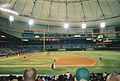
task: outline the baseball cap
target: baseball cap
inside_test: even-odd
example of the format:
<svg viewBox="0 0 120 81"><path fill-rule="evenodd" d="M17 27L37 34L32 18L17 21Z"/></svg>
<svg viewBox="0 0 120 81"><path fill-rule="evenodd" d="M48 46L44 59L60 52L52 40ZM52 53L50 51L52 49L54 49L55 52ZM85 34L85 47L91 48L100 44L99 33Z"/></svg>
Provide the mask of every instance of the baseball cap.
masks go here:
<svg viewBox="0 0 120 81"><path fill-rule="evenodd" d="M76 77L77 81L81 81L79 80L84 79L88 81L89 81L90 77L90 75L89 71L85 68L78 68L76 71Z"/></svg>

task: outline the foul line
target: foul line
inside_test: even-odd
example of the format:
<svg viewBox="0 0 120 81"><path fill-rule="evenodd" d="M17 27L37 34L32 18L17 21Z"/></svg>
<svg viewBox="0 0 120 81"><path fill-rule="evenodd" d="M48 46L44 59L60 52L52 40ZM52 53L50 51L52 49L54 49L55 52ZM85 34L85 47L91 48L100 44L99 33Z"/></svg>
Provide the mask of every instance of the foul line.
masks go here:
<svg viewBox="0 0 120 81"><path fill-rule="evenodd" d="M7 57L9 58L1 59L0 61L3 61L15 58L17 57Z"/></svg>

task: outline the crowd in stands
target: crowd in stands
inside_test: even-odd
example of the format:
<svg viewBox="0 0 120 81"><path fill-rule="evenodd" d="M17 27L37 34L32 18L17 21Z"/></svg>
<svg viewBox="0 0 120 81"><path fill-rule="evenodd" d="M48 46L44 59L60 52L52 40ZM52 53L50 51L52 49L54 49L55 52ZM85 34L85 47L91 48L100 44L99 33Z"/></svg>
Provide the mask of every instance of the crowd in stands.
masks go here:
<svg viewBox="0 0 120 81"><path fill-rule="evenodd" d="M41 46L35 45L6 45L4 46L0 46L0 55L9 55L18 54L31 53L36 51L40 51L41 50Z"/></svg>
<svg viewBox="0 0 120 81"><path fill-rule="evenodd" d="M44 50L43 49L43 45L0 45L0 55L8 55L12 54L10 55L15 54L19 54L30 53L40 51ZM59 43L55 44L45 45L45 49L48 50L57 49L55 50L62 49L84 49L93 48L97 45L94 43Z"/></svg>
<svg viewBox="0 0 120 81"><path fill-rule="evenodd" d="M58 75L48 75L50 76L46 75L42 75L42 76L37 75L37 73L36 69L32 68L27 68L24 72L23 77L22 75L20 76L15 76L11 75L7 76L0 76L0 81L120 81L120 76L119 74L115 72L116 73L110 73L112 74L108 73L104 72L105 73L93 73L95 72L90 73L86 68L79 68L76 70L76 74L74 75L68 72L64 74Z"/></svg>

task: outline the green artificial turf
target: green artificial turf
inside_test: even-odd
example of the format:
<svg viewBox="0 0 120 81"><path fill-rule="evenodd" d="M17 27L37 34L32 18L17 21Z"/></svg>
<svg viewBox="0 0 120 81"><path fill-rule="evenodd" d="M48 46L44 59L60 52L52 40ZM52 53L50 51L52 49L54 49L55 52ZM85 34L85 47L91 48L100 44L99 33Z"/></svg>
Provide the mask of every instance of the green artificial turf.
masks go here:
<svg viewBox="0 0 120 81"><path fill-rule="evenodd" d="M95 66L90 66L88 67L84 66L89 69L90 72L109 72L111 73L115 71L118 72L120 72L120 51L51 51L49 52L39 52L30 54L26 54L24 55L28 55L30 56L34 54L35 55L50 55L55 54L55 55L57 54L70 55L74 56L72 55L83 56L93 58L97 60L97 62ZM28 65L29 68L29 65L38 64L45 64L43 63L47 64L48 62L48 64L53 62L54 58L43 58L45 59L41 58L25 58L27 60L32 61L30 62L20 62L20 60L24 60L25 59L24 58L20 59L22 58L13 58L16 56L11 56L9 57L0 57L0 60L2 60L4 61L0 61L0 65L21 65L23 64ZM41 67L35 66L37 67L33 67L37 69L38 73L39 74L43 75L50 74L54 75L55 74L62 74L68 72L68 71L74 74L75 74L76 69L80 67L69 66L71 67L58 67L54 70L51 70L50 67ZM23 74L24 70L28 67L2 67L0 66L0 74ZM102 60L99 60L99 57L102 56ZM6 59L7 58L7 60L3 60L4 59Z"/></svg>

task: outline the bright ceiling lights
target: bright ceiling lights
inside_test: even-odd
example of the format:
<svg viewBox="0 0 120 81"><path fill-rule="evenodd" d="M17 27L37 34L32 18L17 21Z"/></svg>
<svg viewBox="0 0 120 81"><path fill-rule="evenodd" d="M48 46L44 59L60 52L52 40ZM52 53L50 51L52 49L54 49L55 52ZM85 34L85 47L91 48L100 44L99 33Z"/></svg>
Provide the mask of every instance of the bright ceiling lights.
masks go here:
<svg viewBox="0 0 120 81"><path fill-rule="evenodd" d="M34 24L33 19L32 21L30 18L29 23L30 26Z"/></svg>
<svg viewBox="0 0 120 81"><path fill-rule="evenodd" d="M64 26L65 29L69 28L69 27L68 23L65 23Z"/></svg>
<svg viewBox="0 0 120 81"><path fill-rule="evenodd" d="M12 16L10 16L9 19L10 22L13 22L14 21L14 17Z"/></svg>
<svg viewBox="0 0 120 81"><path fill-rule="evenodd" d="M103 23L100 23L100 27L103 28L105 27L105 22L101 22Z"/></svg>
<svg viewBox="0 0 120 81"><path fill-rule="evenodd" d="M86 23L82 23L82 29L86 29Z"/></svg>
<svg viewBox="0 0 120 81"><path fill-rule="evenodd" d="M0 7L0 10L4 12L7 12L13 14L18 15L18 13L12 10Z"/></svg>

